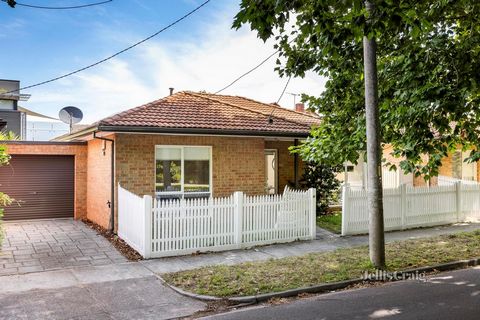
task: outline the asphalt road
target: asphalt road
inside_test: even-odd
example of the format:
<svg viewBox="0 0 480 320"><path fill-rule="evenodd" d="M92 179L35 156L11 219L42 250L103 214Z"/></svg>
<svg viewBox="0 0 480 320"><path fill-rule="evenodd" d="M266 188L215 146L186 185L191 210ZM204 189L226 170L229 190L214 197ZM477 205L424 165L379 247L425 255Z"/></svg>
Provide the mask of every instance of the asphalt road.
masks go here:
<svg viewBox="0 0 480 320"><path fill-rule="evenodd" d="M208 317L208 319L266 319L323 319L327 320L334 319L420 319L425 320L454 319L480 319L480 267L473 268L438 274L427 278L425 282L411 280L391 283L381 286L339 292L315 296L316 297L296 300L291 303L279 305L266 305L243 309L228 313Z"/></svg>

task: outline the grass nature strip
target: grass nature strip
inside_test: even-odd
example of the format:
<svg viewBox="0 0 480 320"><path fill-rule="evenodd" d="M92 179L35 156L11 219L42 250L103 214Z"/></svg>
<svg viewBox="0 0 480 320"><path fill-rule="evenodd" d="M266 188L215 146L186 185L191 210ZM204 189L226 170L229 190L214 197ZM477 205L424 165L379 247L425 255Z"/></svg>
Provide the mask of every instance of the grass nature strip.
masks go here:
<svg viewBox="0 0 480 320"><path fill-rule="evenodd" d="M215 266L161 275L167 282L184 290L199 294L223 297L252 295L280 291L361 277L366 271L375 272L369 260L367 245L353 248L341 249L330 252L309 254L298 257L293 257L257 262L245 263L232 266ZM472 232L447 235L428 238L393 242L386 245L387 271L396 271L472 258L480 257L480 230Z"/></svg>

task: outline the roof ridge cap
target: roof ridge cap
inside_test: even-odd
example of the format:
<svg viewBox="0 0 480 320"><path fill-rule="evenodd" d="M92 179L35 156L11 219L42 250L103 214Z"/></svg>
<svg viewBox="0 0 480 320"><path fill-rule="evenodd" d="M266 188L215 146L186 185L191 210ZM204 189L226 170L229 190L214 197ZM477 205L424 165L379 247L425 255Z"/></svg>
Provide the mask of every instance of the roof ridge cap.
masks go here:
<svg viewBox="0 0 480 320"><path fill-rule="evenodd" d="M172 96L167 96L148 102L139 106L134 107L114 114L104 118L96 122L100 125L105 121L110 120L115 120L114 118L131 114L138 111L139 110L148 107L148 106L159 102L167 99ZM175 94L185 93L184 91L180 91Z"/></svg>
<svg viewBox="0 0 480 320"><path fill-rule="evenodd" d="M260 101L255 100L247 97L239 96L231 96L234 97L241 98L247 100L257 103L263 104L263 105L272 107L276 107L276 108L297 114L305 116L318 120L318 118L309 114L302 112L297 111L292 109L286 108L283 107L275 103L271 103L271 104Z"/></svg>
<svg viewBox="0 0 480 320"><path fill-rule="evenodd" d="M185 92L185 93L193 95L197 97L214 101L219 103L224 104L244 110L255 113L263 115L269 117L274 117L278 119L281 119L285 121L299 125L310 127L309 125L301 122L299 122L275 115L272 113L268 115L262 112L239 106L236 104L230 103L223 101L207 96L202 95L201 93L191 92Z"/></svg>

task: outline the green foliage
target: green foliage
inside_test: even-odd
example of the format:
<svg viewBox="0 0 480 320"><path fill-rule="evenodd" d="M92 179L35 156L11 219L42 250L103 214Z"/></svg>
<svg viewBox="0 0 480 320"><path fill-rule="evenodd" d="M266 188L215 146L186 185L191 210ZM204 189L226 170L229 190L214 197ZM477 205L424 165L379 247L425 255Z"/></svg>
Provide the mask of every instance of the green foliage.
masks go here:
<svg viewBox="0 0 480 320"><path fill-rule="evenodd" d="M322 124L313 130L310 138L297 149L303 159L333 165L349 161L356 163L359 150L365 150L366 135L364 105L362 39L364 35L370 37L375 36L378 45L379 99L382 143L393 145L392 155L402 159L399 166L407 173L423 174L427 177L437 174L442 158L460 145L464 150L473 149L469 161L480 160L480 17L480 2L476 0L370 0L377 7L374 16L368 16L362 0L322 0L242 0L240 12L236 16L233 26L237 28L248 23L261 39L274 38L281 55L277 69L280 75L304 76L308 70L328 78L325 91L318 96L302 96L310 108L323 116Z"/></svg>
<svg viewBox="0 0 480 320"><path fill-rule="evenodd" d="M316 189L317 207L317 214L325 214L330 204L337 200L340 183L336 178L337 173L342 170L342 166L333 167L312 162L306 164L302 180L306 187Z"/></svg>
<svg viewBox="0 0 480 320"><path fill-rule="evenodd" d="M0 166L8 165L9 161L11 158L10 156L7 152L7 146L3 144L0 144ZM4 207L9 205L15 200L11 198L6 194L1 192L0 192L0 207ZM0 132L0 141L13 140L17 140L18 138L11 132L5 133L7 132ZM3 214L3 208L0 208L0 224L2 220ZM1 243L2 238L3 232L2 234L1 223L0 225L0 245Z"/></svg>

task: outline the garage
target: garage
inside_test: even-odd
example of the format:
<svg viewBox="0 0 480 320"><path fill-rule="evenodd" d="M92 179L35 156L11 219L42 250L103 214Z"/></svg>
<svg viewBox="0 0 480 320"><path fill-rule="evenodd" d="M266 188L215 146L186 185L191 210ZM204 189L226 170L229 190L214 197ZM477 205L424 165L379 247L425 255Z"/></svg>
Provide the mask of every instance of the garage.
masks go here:
<svg viewBox="0 0 480 320"><path fill-rule="evenodd" d="M4 209L4 220L46 219L49 218L61 218L74 217L74 196L75 192L74 181L75 177L74 170L74 156L70 155L19 155L13 154L8 166L0 167L0 191L6 193L17 201Z"/></svg>

